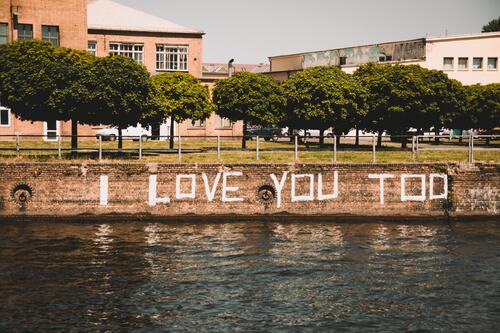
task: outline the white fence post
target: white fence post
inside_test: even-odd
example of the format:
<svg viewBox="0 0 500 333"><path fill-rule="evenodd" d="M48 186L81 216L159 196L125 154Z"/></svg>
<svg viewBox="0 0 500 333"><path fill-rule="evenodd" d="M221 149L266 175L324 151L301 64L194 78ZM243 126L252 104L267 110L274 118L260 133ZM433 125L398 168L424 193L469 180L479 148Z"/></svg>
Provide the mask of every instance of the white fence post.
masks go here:
<svg viewBox="0 0 500 333"><path fill-rule="evenodd" d="M142 158L142 135L140 135L139 138L139 160L143 159Z"/></svg>
<svg viewBox="0 0 500 333"><path fill-rule="evenodd" d="M58 159L61 159L62 158L61 145L61 136L62 135L58 134Z"/></svg>
<svg viewBox="0 0 500 333"><path fill-rule="evenodd" d="M333 160L335 164L337 161L337 137L335 134L333 137Z"/></svg>
<svg viewBox="0 0 500 333"><path fill-rule="evenodd" d="M218 135L217 138L217 159L219 162L221 158L221 154L220 139L220 135Z"/></svg>
<svg viewBox="0 0 500 333"><path fill-rule="evenodd" d="M20 138L19 134L16 134L16 154L18 158L20 154Z"/></svg>
<svg viewBox="0 0 500 333"><path fill-rule="evenodd" d="M182 160L182 155L181 140L181 136L182 135L178 134L178 161L181 162Z"/></svg>
<svg viewBox="0 0 500 333"><path fill-rule="evenodd" d="M294 150L294 159L297 163L298 159L298 136L296 135L295 134Z"/></svg>
<svg viewBox="0 0 500 333"><path fill-rule="evenodd" d="M102 135L99 135L99 161L102 161Z"/></svg>
<svg viewBox="0 0 500 333"><path fill-rule="evenodd" d="M372 137L372 163L376 163L376 137L374 134Z"/></svg>
<svg viewBox="0 0 500 333"><path fill-rule="evenodd" d="M256 139L256 160L259 160L259 136L257 136Z"/></svg>

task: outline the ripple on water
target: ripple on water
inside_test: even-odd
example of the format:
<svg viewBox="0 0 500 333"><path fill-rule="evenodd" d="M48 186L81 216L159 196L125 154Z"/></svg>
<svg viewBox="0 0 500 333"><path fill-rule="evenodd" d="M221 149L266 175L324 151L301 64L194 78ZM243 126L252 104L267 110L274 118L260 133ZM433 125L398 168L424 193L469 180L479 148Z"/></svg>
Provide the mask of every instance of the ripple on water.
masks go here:
<svg viewBox="0 0 500 333"><path fill-rule="evenodd" d="M85 331L133 331L137 332L172 331L284 331L401 332L454 332L496 331L500 306L500 225L493 222L442 224L377 223L267 223L263 222L202 224L167 224L126 222L111 224L0 223L0 293L2 300L0 315L0 331L12 332Z"/></svg>

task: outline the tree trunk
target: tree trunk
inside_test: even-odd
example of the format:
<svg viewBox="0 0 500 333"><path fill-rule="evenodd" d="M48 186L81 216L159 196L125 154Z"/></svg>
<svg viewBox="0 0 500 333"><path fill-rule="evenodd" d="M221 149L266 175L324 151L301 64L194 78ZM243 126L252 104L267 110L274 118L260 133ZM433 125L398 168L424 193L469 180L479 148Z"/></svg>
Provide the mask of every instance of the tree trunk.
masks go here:
<svg viewBox="0 0 500 333"><path fill-rule="evenodd" d="M122 133L122 128L120 125L118 128L118 152L121 153L122 151L123 146Z"/></svg>
<svg viewBox="0 0 500 333"><path fill-rule="evenodd" d="M340 143L341 135L337 135L336 138L337 143L337 147L340 147Z"/></svg>
<svg viewBox="0 0 500 333"><path fill-rule="evenodd" d="M173 117L171 115L170 122L170 136L169 149L174 149L174 145L175 127L175 122Z"/></svg>
<svg viewBox="0 0 500 333"><path fill-rule="evenodd" d="M402 137L402 141L401 148L407 148L407 138L404 134Z"/></svg>
<svg viewBox="0 0 500 333"><path fill-rule="evenodd" d="M440 140L439 135L439 128L436 127L434 131L435 133L435 137L434 142L437 144L439 144Z"/></svg>
<svg viewBox="0 0 500 333"><path fill-rule="evenodd" d="M324 131L322 128L319 132L320 137L319 138L319 145L321 149L324 145Z"/></svg>
<svg viewBox="0 0 500 333"><path fill-rule="evenodd" d="M459 138L459 143L462 143L463 141L462 135L463 133L463 129L461 128L458 130L460 131Z"/></svg>
<svg viewBox="0 0 500 333"><path fill-rule="evenodd" d="M360 133L359 128L356 127L356 131L355 146L358 147L359 147L359 135Z"/></svg>
<svg viewBox="0 0 500 333"><path fill-rule="evenodd" d="M382 146L382 139L383 131L379 131L378 133L377 142L377 147L381 148Z"/></svg>
<svg viewBox="0 0 500 333"><path fill-rule="evenodd" d="M71 122L71 153L72 155L76 155L78 147L78 121L74 119L72 119Z"/></svg>
<svg viewBox="0 0 500 333"><path fill-rule="evenodd" d="M247 126L247 122L245 119L243 122L243 130L242 145L242 149L246 149L246 142Z"/></svg>

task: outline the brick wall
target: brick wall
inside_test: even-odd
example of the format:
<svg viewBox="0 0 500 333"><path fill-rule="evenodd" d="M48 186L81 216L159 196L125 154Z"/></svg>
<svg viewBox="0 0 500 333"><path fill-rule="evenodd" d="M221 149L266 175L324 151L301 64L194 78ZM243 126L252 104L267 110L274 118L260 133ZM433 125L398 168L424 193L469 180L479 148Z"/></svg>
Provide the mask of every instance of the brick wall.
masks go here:
<svg viewBox="0 0 500 333"><path fill-rule="evenodd" d="M24 215L31 216L39 215L60 216L86 214L129 214L171 216L194 214L199 215L228 215L281 214L361 216L402 216L485 215L494 216L499 214L500 190L500 164L478 165L472 168L453 164L400 164L388 165L320 164L316 165L286 164L209 165L159 164L92 164L44 163L18 164L0 163L0 170L0 216ZM426 185L422 191L422 181ZM382 197L381 182L384 188Z"/></svg>

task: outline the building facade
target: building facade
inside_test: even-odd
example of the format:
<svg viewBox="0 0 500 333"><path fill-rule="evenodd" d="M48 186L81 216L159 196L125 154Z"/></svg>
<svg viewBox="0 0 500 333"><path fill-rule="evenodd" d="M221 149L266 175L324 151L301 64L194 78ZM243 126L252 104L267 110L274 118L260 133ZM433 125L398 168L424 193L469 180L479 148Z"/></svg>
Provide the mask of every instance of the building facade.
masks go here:
<svg viewBox="0 0 500 333"><path fill-rule="evenodd" d="M295 54L275 56L270 57L270 74L276 81L281 82L295 72L311 67L326 65L340 66L346 73L352 73L361 65L369 62L415 64L431 69L441 70L447 73L450 78L456 79L467 85L476 83L483 84L500 82L500 73L498 69L498 60L500 56L500 32L425 38L328 50Z"/></svg>
<svg viewBox="0 0 500 333"><path fill-rule="evenodd" d="M0 0L0 44L16 40L41 39L52 43L57 46L67 47L87 51L97 56L105 56L112 54L127 56L144 65L152 75L164 72L188 72L197 78L202 79L203 31L182 26L172 22L140 11L109 0ZM0 135L42 135L47 140L56 139L58 135L71 135L71 127L69 122L28 122L18 120L11 111L3 107L0 116ZM186 121L176 126L175 132L183 136L197 135L242 135L242 127L212 115L210 119L195 122ZM153 135L167 136L170 131L168 119L165 124L152 127ZM93 136L102 127L81 125L78 134Z"/></svg>

